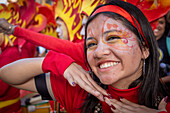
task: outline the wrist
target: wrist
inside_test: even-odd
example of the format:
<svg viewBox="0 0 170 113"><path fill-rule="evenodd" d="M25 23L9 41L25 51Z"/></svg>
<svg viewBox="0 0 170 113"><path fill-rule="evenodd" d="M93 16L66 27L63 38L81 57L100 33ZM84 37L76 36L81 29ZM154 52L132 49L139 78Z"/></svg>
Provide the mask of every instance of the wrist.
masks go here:
<svg viewBox="0 0 170 113"><path fill-rule="evenodd" d="M13 34L15 29L17 26L18 25L13 25L11 24L5 33L8 34Z"/></svg>

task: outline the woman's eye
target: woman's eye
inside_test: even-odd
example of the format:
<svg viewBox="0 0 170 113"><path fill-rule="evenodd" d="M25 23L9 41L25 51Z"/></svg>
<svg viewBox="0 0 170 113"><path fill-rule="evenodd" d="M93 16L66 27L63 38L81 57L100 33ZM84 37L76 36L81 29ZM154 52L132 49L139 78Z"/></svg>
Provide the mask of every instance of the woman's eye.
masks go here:
<svg viewBox="0 0 170 113"><path fill-rule="evenodd" d="M89 43L88 45L87 43L87 48L90 48L96 45L96 43Z"/></svg>
<svg viewBox="0 0 170 113"><path fill-rule="evenodd" d="M163 21L159 21L159 24L163 24L164 22Z"/></svg>
<svg viewBox="0 0 170 113"><path fill-rule="evenodd" d="M120 39L120 37L115 36L111 36L107 38L107 41L111 41L116 39Z"/></svg>

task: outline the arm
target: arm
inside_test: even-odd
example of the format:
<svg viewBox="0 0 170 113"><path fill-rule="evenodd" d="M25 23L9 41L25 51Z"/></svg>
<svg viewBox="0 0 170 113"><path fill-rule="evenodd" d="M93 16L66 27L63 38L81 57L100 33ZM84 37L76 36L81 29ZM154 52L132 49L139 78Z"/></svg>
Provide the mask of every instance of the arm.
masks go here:
<svg viewBox="0 0 170 113"><path fill-rule="evenodd" d="M34 80L34 77L42 73L43 73L42 68L41 69L42 62L44 58L28 58L26 59L22 59L9 64L4 66L1 68L0 69L0 79L1 79L5 82L15 87L24 89L32 91L36 91Z"/></svg>
<svg viewBox="0 0 170 113"><path fill-rule="evenodd" d="M161 78L164 83L170 83L170 75L168 75L166 76Z"/></svg>
<svg viewBox="0 0 170 113"><path fill-rule="evenodd" d="M107 95L106 91L104 89L97 85L91 77L90 74L79 65L75 63L75 61L70 57L63 54L61 54L51 51L49 51L49 52L45 58L43 62L42 67L44 72L48 72L50 71L56 74L57 76L58 72L61 76L62 75L64 74L64 79L65 77L68 81L70 85L75 86L75 84L77 84L83 89L92 94L98 98L103 101L103 95Z"/></svg>
<svg viewBox="0 0 170 113"><path fill-rule="evenodd" d="M58 39L58 38L50 36L44 34L38 33L25 29L17 27L16 27L14 31L14 34L13 35L18 37L23 38L37 45L45 47L47 49L55 51L61 53L65 54L69 56L78 61L82 62L83 54L84 52L83 51L84 49L83 42L79 43L74 43L67 40Z"/></svg>
<svg viewBox="0 0 170 113"><path fill-rule="evenodd" d="M17 27L14 29L10 29L8 28L12 25L5 20L6 19L0 18L0 32L7 32L5 33L9 34L13 32L13 35L19 38L23 38L27 40L36 45L38 45L46 48L47 49L53 50L60 53L63 53L71 57L77 61L83 64L85 62L82 60L83 56L84 45L83 41L79 43L74 43L67 40L64 40L60 39L50 36L44 34L38 33L25 29Z"/></svg>

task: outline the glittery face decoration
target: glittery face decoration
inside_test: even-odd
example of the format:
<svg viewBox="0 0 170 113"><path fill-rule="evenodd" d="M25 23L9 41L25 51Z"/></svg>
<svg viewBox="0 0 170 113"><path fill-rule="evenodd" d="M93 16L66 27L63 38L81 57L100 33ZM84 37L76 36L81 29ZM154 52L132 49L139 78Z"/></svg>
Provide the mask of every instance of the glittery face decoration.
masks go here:
<svg viewBox="0 0 170 113"><path fill-rule="evenodd" d="M118 50L123 51L127 51L133 48L136 43L136 39L133 35L132 37L132 32L128 32L131 30L129 30L125 27L121 25L121 24L117 22L118 23L113 23L113 19L110 18L106 19L106 20L103 26L103 34L102 38L103 36L103 41L109 45L110 46Z"/></svg>
<svg viewBox="0 0 170 113"><path fill-rule="evenodd" d="M98 28L98 30L95 30L89 27L87 32L89 37L90 35L91 39L93 38L93 40L92 40L86 39L89 40L87 44L88 49L93 49L97 47L97 44L100 39L98 38L100 37L103 43L106 44L116 50L119 51L128 52L126 51L132 50L137 43L136 42L136 38L134 34L128 29L124 26L122 25L120 21L116 21L111 18L107 18L103 23L102 25L101 23L101 28ZM100 36L96 37L95 36L94 34L100 34Z"/></svg>

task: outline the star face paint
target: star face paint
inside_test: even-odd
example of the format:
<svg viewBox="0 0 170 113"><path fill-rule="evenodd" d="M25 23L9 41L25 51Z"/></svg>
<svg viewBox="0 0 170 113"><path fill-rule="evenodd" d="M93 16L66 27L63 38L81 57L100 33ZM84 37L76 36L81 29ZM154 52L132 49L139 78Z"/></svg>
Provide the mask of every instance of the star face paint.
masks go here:
<svg viewBox="0 0 170 113"><path fill-rule="evenodd" d="M87 51L87 56L88 62L93 71L100 80L102 83L115 86L116 88L119 83L119 87L128 86L128 84L141 75L140 62L141 62L142 54L137 42L136 37L137 39L136 35L123 25L121 21L112 19L100 14L94 19L90 22L87 28L87 37L86 41Z"/></svg>

